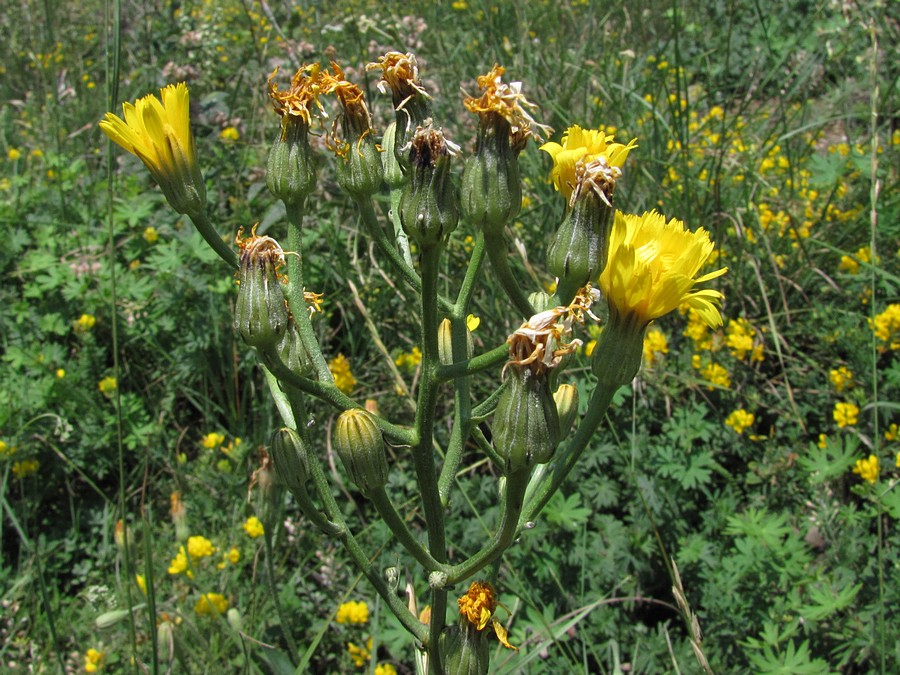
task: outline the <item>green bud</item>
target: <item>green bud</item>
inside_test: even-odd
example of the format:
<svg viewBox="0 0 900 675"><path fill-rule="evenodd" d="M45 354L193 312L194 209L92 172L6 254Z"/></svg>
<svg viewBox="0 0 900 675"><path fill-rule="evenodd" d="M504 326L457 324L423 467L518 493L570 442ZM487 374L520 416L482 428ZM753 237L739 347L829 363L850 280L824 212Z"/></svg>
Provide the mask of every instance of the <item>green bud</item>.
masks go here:
<svg viewBox="0 0 900 675"><path fill-rule="evenodd" d="M507 366L509 381L498 402L492 426L495 448L506 463L505 470L507 475L548 462L552 457L560 437L560 424L556 404L550 391L546 376L534 374L531 369L511 364Z"/></svg>
<svg viewBox="0 0 900 675"><path fill-rule="evenodd" d="M354 143L350 143L346 156L337 158L337 180L341 187L354 198L370 196L380 191L383 180L383 169L381 157L372 134L367 134Z"/></svg>
<svg viewBox="0 0 900 675"><path fill-rule="evenodd" d="M534 313L537 314L553 308L558 304L554 296L543 291L536 291L538 292L531 293L528 298L530 304L534 309Z"/></svg>
<svg viewBox="0 0 900 675"><path fill-rule="evenodd" d="M283 427L274 433L271 442L271 453L276 475L281 483L285 485L292 493L296 491L305 491L305 486L309 478L309 464L308 449L305 443L296 431L288 427Z"/></svg>
<svg viewBox="0 0 900 675"><path fill-rule="evenodd" d="M383 437L371 414L361 409L353 409L343 412L336 420L333 438L334 445L341 460L352 481L364 495L375 489L383 487L387 483L388 469Z"/></svg>
<svg viewBox="0 0 900 675"><path fill-rule="evenodd" d="M294 374L306 377L313 375L314 368L311 357L303 344L299 331L294 321L290 320L286 330L274 352L269 350L261 352L262 359L267 365L273 360L272 356L277 355L280 362L289 368Z"/></svg>
<svg viewBox="0 0 900 675"><path fill-rule="evenodd" d="M392 122L387 128L384 133L381 146L387 150L381 153L384 180L391 190L399 189L407 182L407 178L402 169L396 154L393 150L395 142L396 130L396 122Z"/></svg>
<svg viewBox="0 0 900 675"><path fill-rule="evenodd" d="M475 153L467 160L462 178L460 207L465 220L476 227L480 227L487 235L496 236L502 234L504 226L518 214L522 200L521 181L516 157L510 146L510 123L498 113L489 113L479 126Z"/></svg>
<svg viewBox="0 0 900 675"><path fill-rule="evenodd" d="M450 365L454 362L452 346L452 328L450 319L446 318L439 324L438 331L438 352L440 362L444 365ZM458 359L471 358L474 350L473 340L468 325L465 329L466 335L466 351L465 356Z"/></svg>
<svg viewBox="0 0 900 675"><path fill-rule="evenodd" d="M582 191L566 214L548 251L547 262L548 270L558 278L557 293L560 306L570 303L579 289L598 277L605 264L611 220L614 210L592 191Z"/></svg>
<svg viewBox="0 0 900 675"><path fill-rule="evenodd" d="M235 307L234 326L247 345L261 349L270 349L277 346L285 333L288 323L288 314L283 293L276 269L283 257L283 251L271 237L259 237L254 235L241 242L240 266L238 271L239 291Z"/></svg>
<svg viewBox="0 0 900 675"><path fill-rule="evenodd" d="M570 384L561 384L554 394L554 400L556 405L559 418L560 428L560 438L566 438L578 412L578 392L576 387Z"/></svg>
<svg viewBox="0 0 900 675"><path fill-rule="evenodd" d="M157 627L157 656L159 661L163 664L171 664L175 658L176 641L175 634L175 627L174 623L168 620L162 620Z"/></svg>
<svg viewBox="0 0 900 675"><path fill-rule="evenodd" d="M445 675L485 675L488 671L490 661L489 646L486 636L481 632L457 625L452 625L446 627L441 633L439 641L439 651L441 663Z"/></svg>
<svg viewBox="0 0 900 675"><path fill-rule="evenodd" d="M95 619L95 626L100 630L104 630L112 627L121 622L131 614L131 610L125 609L108 611Z"/></svg>
<svg viewBox="0 0 900 675"><path fill-rule="evenodd" d="M400 201L399 212L401 224L406 234L422 248L436 246L442 244L458 224L458 197L450 175L450 159L456 148L446 140L441 132L428 126L417 130L411 144L410 157L412 169L410 182L404 186Z"/></svg>
<svg viewBox="0 0 900 675"><path fill-rule="evenodd" d="M229 625L235 632L240 633L243 627L243 620L240 611L236 608L229 608L226 614L226 618Z"/></svg>
<svg viewBox="0 0 900 675"><path fill-rule="evenodd" d="M267 163L266 184L273 195L287 204L301 204L314 187L316 180L314 161L308 140L309 125L299 116L284 115L281 130L270 150Z"/></svg>

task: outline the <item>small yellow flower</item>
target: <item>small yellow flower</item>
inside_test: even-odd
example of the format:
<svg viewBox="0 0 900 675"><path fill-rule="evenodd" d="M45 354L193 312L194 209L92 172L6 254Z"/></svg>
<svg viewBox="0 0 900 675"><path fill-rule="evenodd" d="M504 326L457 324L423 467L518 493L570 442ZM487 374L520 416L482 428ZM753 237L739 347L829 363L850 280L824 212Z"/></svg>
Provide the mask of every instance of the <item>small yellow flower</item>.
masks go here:
<svg viewBox="0 0 900 675"><path fill-rule="evenodd" d="M900 430L897 423L892 423L884 433L885 440L890 441L894 441L900 438Z"/></svg>
<svg viewBox="0 0 900 675"><path fill-rule="evenodd" d="M745 430L753 425L755 421L755 416L751 413L741 408L740 408L733 411L725 420L725 424L733 429L738 435L742 435Z"/></svg>
<svg viewBox="0 0 900 675"><path fill-rule="evenodd" d="M392 665L387 663L383 663L376 666L374 675L397 675L397 669Z"/></svg>
<svg viewBox="0 0 900 675"><path fill-rule="evenodd" d="M469 314L466 318L466 324L467 328L470 332L474 332L479 326L481 322L481 319L473 314Z"/></svg>
<svg viewBox="0 0 900 675"><path fill-rule="evenodd" d="M858 406L850 402L839 402L834 405L833 416L834 420L840 428L856 425L858 420L859 410Z"/></svg>
<svg viewBox="0 0 900 675"><path fill-rule="evenodd" d="M262 522L255 516L249 516L242 526L247 535L252 538L258 538L264 534L264 528Z"/></svg>
<svg viewBox="0 0 900 675"><path fill-rule="evenodd" d="M421 363L422 355L420 348L416 345L408 354L406 352L399 354L395 360L395 365L407 371L412 371Z"/></svg>
<svg viewBox="0 0 900 675"><path fill-rule="evenodd" d="M7 155L9 161L16 161L21 158L22 154L21 151L16 148L9 148Z"/></svg>
<svg viewBox="0 0 900 675"><path fill-rule="evenodd" d="M155 243L158 239L158 233L155 227L151 226L147 226L142 235L145 241L149 244Z"/></svg>
<svg viewBox="0 0 900 675"><path fill-rule="evenodd" d="M335 621L342 624L346 623L351 624L365 624L368 620L368 605L363 601L349 601L340 605L337 611Z"/></svg>
<svg viewBox="0 0 900 675"><path fill-rule="evenodd" d="M845 366L840 366L839 368L830 370L829 373L829 380L838 394L849 388L853 385L853 373Z"/></svg>
<svg viewBox="0 0 900 675"><path fill-rule="evenodd" d="M202 437L201 443L204 448L212 450L221 446L225 439L224 434L216 432L211 432Z"/></svg>
<svg viewBox="0 0 900 675"><path fill-rule="evenodd" d="M873 318L869 318L869 324L876 336L882 344L878 346L880 351L892 350L896 350L900 349L900 304L891 304L884 311Z"/></svg>
<svg viewBox="0 0 900 675"><path fill-rule="evenodd" d="M350 657L357 668L361 668L365 666L366 662L371 659L371 652L373 641L371 637L367 640L366 647L361 647L349 642L347 644L347 649Z"/></svg>
<svg viewBox="0 0 900 675"><path fill-rule="evenodd" d="M660 355L668 354L668 342L665 334L660 329L653 327L645 333L643 344L643 362L646 368L652 368L654 364L660 360Z"/></svg>
<svg viewBox="0 0 900 675"><path fill-rule="evenodd" d="M334 378L335 384L339 390L346 394L350 393L356 385L356 380L351 372L349 360L342 354L339 354L328 362L328 367Z"/></svg>
<svg viewBox="0 0 900 675"><path fill-rule="evenodd" d="M98 124L109 138L127 151L137 156L145 165L173 208L180 213L199 213L205 208L206 200L205 184L197 162L194 138L190 129L189 92L185 83L169 85L160 90L160 98L150 94L133 103L123 103L123 119L110 112Z"/></svg>
<svg viewBox="0 0 900 675"><path fill-rule="evenodd" d="M234 126L230 126L225 128L221 131L219 135L222 140L233 142L233 141L237 141L240 137L240 132Z"/></svg>
<svg viewBox="0 0 900 675"><path fill-rule="evenodd" d="M82 314L75 322L75 331L83 333L89 332L93 328L96 323L96 319L93 315L87 314Z"/></svg>
<svg viewBox="0 0 900 675"><path fill-rule="evenodd" d="M168 574L175 575L182 573L186 573L189 578L193 578L193 573L189 568L187 555L184 546L180 546L177 556L171 560L169 568L167 570Z"/></svg>
<svg viewBox="0 0 900 675"><path fill-rule="evenodd" d="M202 536L192 536L188 538L187 547L187 551L193 560L196 560L205 557L211 556L216 550L211 541Z"/></svg>
<svg viewBox="0 0 900 675"><path fill-rule="evenodd" d="M708 382L707 389L712 390L718 387L728 389L732 386L729 373L723 366L717 363L709 363L701 369L700 375Z"/></svg>
<svg viewBox="0 0 900 675"><path fill-rule="evenodd" d="M19 480L22 480L31 475L35 474L39 470L40 464L38 460L34 459L15 461L12 466L11 471L14 477Z"/></svg>
<svg viewBox="0 0 900 675"><path fill-rule="evenodd" d="M827 435L823 433L820 433L818 438L817 447L823 449L827 447Z"/></svg>
<svg viewBox="0 0 900 675"><path fill-rule="evenodd" d="M55 371L55 375L58 379L62 379L66 376L66 372L65 369L60 368Z"/></svg>
<svg viewBox="0 0 900 675"><path fill-rule="evenodd" d="M135 581L143 595L147 595L147 585L145 576L140 574L135 574Z"/></svg>
<svg viewBox="0 0 900 675"><path fill-rule="evenodd" d="M861 459L856 462L852 472L858 475L864 480L872 484L877 481L879 473L879 460L876 455L872 454L866 459Z"/></svg>
<svg viewBox="0 0 900 675"><path fill-rule="evenodd" d="M95 673L102 669L105 654L94 648L89 648L84 655L84 672L89 673Z"/></svg>
<svg viewBox="0 0 900 675"><path fill-rule="evenodd" d="M112 395L112 393L116 391L117 387L117 379L108 375L98 383L98 388L101 393L108 397Z"/></svg>
<svg viewBox="0 0 900 675"><path fill-rule="evenodd" d="M222 594L214 593L206 593L200 597L194 607L194 612L198 615L202 616L217 615L224 615L230 605L227 600Z"/></svg>

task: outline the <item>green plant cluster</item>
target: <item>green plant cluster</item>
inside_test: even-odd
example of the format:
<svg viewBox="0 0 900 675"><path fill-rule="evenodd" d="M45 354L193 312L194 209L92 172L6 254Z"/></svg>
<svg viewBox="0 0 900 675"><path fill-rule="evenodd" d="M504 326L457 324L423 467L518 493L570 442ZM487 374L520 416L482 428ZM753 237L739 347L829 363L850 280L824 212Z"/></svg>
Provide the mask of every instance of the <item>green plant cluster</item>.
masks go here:
<svg viewBox="0 0 900 675"><path fill-rule="evenodd" d="M5 245L0 252L0 327L3 393L0 403L1 669L127 670L132 649L160 667L170 643L181 671L294 672L284 653L317 672L414 672L412 641L364 589L334 543L317 535L279 488L270 493L258 457L277 421L263 383L230 326L236 290L189 222L171 212L137 160L110 151L95 124L106 111L169 82L188 81L196 108L191 115L215 224L231 238L261 212L260 235L285 215L268 201L263 172L272 129L264 93L267 74L336 55L372 101L376 127L382 130L393 114L362 68L387 48L414 52L449 138L473 138L475 121L459 115L458 87L475 94L474 77L499 62L542 106L539 120L561 130L574 123L616 130L618 140L639 139L616 202L632 211L654 208L711 232L727 275L716 282L726 297L724 329L704 332L687 312L652 327L640 376L624 391L570 480L504 560L501 598L512 614L510 640L521 652L495 655L496 672L693 672L697 665L673 588L672 564L703 635L699 646L715 672L895 672L900 666L897 584L900 457L900 317L889 313L900 301L900 238L897 23L888 3L869 2L843 12L832 3L672 3L527 2L381 3L357 0L326 5L159 1L123 7L118 55L114 17L97 3L20 3L29 21L0 16L6 40L0 47L0 213ZM316 222L303 230L307 285L325 296L323 340L346 359L356 396L376 398L387 417L403 417L417 385L414 298L390 283L359 235L355 206L326 180L315 189ZM540 285L551 281L542 263L562 206L547 179L547 159L531 148L522 154L523 208L511 229L525 253L510 264ZM451 509L468 516L448 538L479 548L495 518L480 465L463 463ZM495 345L519 325L500 297L479 296L474 346ZM190 571L170 573L184 540L177 528L210 541L210 555L183 554ZM351 598L369 602L367 626L334 622L335 611ZM382 525L366 530L389 567L399 551ZM463 267L473 243L459 236L447 251L450 270ZM408 472L391 471L391 494L415 495ZM337 498L362 506L363 520L375 517L347 480ZM586 353L573 364L583 395L592 377ZM360 311L390 318L377 326L358 321ZM330 425L330 410L312 409L315 424ZM251 537L251 517L259 517L266 535ZM176 494L187 512L179 524Z"/></svg>

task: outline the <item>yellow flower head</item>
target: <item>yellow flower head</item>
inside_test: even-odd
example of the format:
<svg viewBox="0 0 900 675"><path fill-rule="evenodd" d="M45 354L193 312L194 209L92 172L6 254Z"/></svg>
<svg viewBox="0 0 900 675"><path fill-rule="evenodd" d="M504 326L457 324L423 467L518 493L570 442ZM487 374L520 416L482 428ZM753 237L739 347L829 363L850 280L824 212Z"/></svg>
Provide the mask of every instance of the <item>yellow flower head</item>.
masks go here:
<svg viewBox="0 0 900 675"><path fill-rule="evenodd" d="M194 607L195 613L200 616L219 615L224 615L229 606L228 600L221 594L215 593L206 593L200 597Z"/></svg>
<svg viewBox="0 0 900 675"><path fill-rule="evenodd" d="M368 605L363 601L350 601L341 604L337 611L335 621L341 624L365 624L368 620Z"/></svg>
<svg viewBox="0 0 900 675"><path fill-rule="evenodd" d="M725 419L725 424L730 427L740 436L745 430L754 424L755 420L755 416L751 413L743 409L736 409Z"/></svg>
<svg viewBox="0 0 900 675"><path fill-rule="evenodd" d="M362 647L350 642L347 643L347 649L350 657L356 667L361 669L371 658L371 652L373 644L372 638L371 637L367 640L366 647Z"/></svg>
<svg viewBox="0 0 900 675"><path fill-rule="evenodd" d="M673 218L666 223L665 217L655 211L647 212L640 216L623 214L617 211L610 235L608 261L599 279L600 287L607 299L611 310L622 316L631 316L642 325L659 318L683 305L695 310L705 323L714 329L723 324L718 307L723 297L722 293L709 289L693 290L696 285L720 276L726 272L727 267L696 277L699 271L707 261L714 248L707 231L702 228L695 232L686 229L681 221Z"/></svg>
<svg viewBox="0 0 900 675"><path fill-rule="evenodd" d="M133 104L123 103L123 119L109 112L98 125L110 139L142 160L174 209L181 213L201 212L206 205L206 188L197 162L194 138L190 129L189 93L185 83L169 85L160 90L160 99L151 94L139 99Z"/></svg>
<svg viewBox="0 0 900 675"><path fill-rule="evenodd" d="M482 92L480 97L465 96L464 105L467 109L483 118L495 114L504 118L510 124L510 134L514 137L513 145L524 142L530 135L540 140L540 135L531 130L536 127L541 133L549 135L553 131L550 127L536 122L527 110L538 108L535 104L529 102L521 91L521 82L504 83L501 79L506 69L499 65L495 65L488 73L477 78L477 83Z"/></svg>
<svg viewBox="0 0 900 675"><path fill-rule="evenodd" d="M84 671L87 673L96 673L102 668L105 655L103 652L93 648L89 648L84 655Z"/></svg>
<svg viewBox="0 0 900 675"><path fill-rule="evenodd" d="M388 663L383 663L377 665L375 669L375 675L397 675L397 671L395 667Z"/></svg>
<svg viewBox="0 0 900 675"><path fill-rule="evenodd" d="M271 99L276 113L283 118L291 117L300 119L307 125L311 124L311 110L315 107L321 116L328 117L318 98L325 93L325 82L319 63L304 65L296 71L291 80L290 87L286 90L279 90L277 84L273 81L279 69L277 67L268 78L269 95Z"/></svg>
<svg viewBox="0 0 900 675"><path fill-rule="evenodd" d="M252 538L258 538L264 534L264 527L261 521L255 516L250 516L243 524L242 526L247 535Z"/></svg>
<svg viewBox="0 0 900 675"><path fill-rule="evenodd" d="M350 147L350 139L360 142L362 138L372 132L371 117L362 89L357 85L345 79L344 72L336 62L332 61L332 74L324 73L322 85L325 94L336 94L341 110L341 114L333 123L330 138L326 137L326 145L334 150L338 156L345 157ZM338 132L339 122L343 129L343 138Z"/></svg>
<svg viewBox="0 0 900 675"><path fill-rule="evenodd" d="M419 347L415 345L410 352L402 352L396 357L394 362L396 366L408 372L412 371L421 363L422 357L422 353Z"/></svg>
<svg viewBox="0 0 900 675"><path fill-rule="evenodd" d="M877 456L873 454L866 459L861 459L856 462L853 469L853 473L857 474L864 480L873 484L877 481L879 473L879 460Z"/></svg>
<svg viewBox="0 0 900 675"><path fill-rule="evenodd" d="M12 474L18 481L36 473L40 467L40 462L35 459L27 459L27 460L14 461L11 469Z"/></svg>
<svg viewBox="0 0 900 675"><path fill-rule="evenodd" d="M93 328L96 323L96 319L93 315L87 314L82 314L75 322L75 331L83 333L89 332Z"/></svg>
<svg viewBox="0 0 900 675"><path fill-rule="evenodd" d="M16 148L9 148L7 155L9 161L16 161L21 158L22 154L21 151Z"/></svg>
<svg viewBox="0 0 900 675"><path fill-rule="evenodd" d="M98 390L106 396L110 396L117 388L117 380L113 377L109 376L102 379L98 384Z"/></svg>
<svg viewBox="0 0 900 675"><path fill-rule="evenodd" d="M328 362L328 367L334 378L335 384L339 390L346 394L350 393L356 385L356 380L351 372L349 360L342 354L339 354Z"/></svg>
<svg viewBox="0 0 900 675"><path fill-rule="evenodd" d="M643 362L646 367L651 367L660 359L660 355L668 353L668 343L666 335L660 330L654 327L647 331L644 336L643 345Z"/></svg>
<svg viewBox="0 0 900 675"><path fill-rule="evenodd" d="M833 416L834 420L840 428L856 425L858 420L859 410L858 406L850 402L839 402L834 405Z"/></svg>
<svg viewBox="0 0 900 675"><path fill-rule="evenodd" d="M145 241L149 244L155 243L158 239L158 233L155 227L151 226L145 228L142 236Z"/></svg>
<svg viewBox="0 0 900 675"><path fill-rule="evenodd" d="M493 615L499 604L496 598L494 589L488 582L480 581L474 581L465 595L458 599L459 612L462 621L469 624L477 631L483 630L490 621L499 640L505 647L518 651L519 650L508 642L507 631Z"/></svg>
<svg viewBox="0 0 900 675"><path fill-rule="evenodd" d="M224 434L216 432L211 432L202 437L201 443L204 448L212 450L219 447L224 442L225 438Z"/></svg>
<svg viewBox="0 0 900 675"><path fill-rule="evenodd" d="M884 311L873 318L869 319L870 327L882 344L878 346L880 351L895 350L900 349L900 304L891 304Z"/></svg>
<svg viewBox="0 0 900 675"><path fill-rule="evenodd" d="M555 187L569 201L579 181L578 171L584 173L587 166L593 182L599 181L601 177L613 187L616 181L621 175L621 170L631 150L638 146L635 138L626 145L614 142L614 136L605 134L603 130L586 130L575 124L566 130L560 143L552 142L545 143L540 149L548 153L553 160L551 178Z"/></svg>
<svg viewBox="0 0 900 675"><path fill-rule="evenodd" d="M853 385L853 373L845 366L840 366L839 368L829 370L829 379L834 388L837 393L840 393Z"/></svg>
<svg viewBox="0 0 900 675"><path fill-rule="evenodd" d="M188 538L187 547L187 551L193 560L196 560L205 557L211 556L216 550L211 541L202 536L192 536Z"/></svg>
<svg viewBox="0 0 900 675"><path fill-rule="evenodd" d="M187 555L184 546L180 546L177 556L171 560L169 568L167 570L168 574L175 575L186 572L188 577L192 577L193 575L189 568Z"/></svg>

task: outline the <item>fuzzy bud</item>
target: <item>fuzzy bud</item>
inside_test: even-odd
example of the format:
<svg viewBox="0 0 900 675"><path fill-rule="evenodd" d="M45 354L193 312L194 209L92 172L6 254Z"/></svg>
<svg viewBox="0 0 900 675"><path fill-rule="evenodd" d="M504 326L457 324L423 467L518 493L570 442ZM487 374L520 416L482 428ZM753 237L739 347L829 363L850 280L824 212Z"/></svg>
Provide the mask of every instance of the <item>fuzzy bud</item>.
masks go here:
<svg viewBox="0 0 900 675"><path fill-rule="evenodd" d="M552 457L560 438L560 423L556 404L551 393L545 374L535 374L530 368L509 364L508 369L509 382L500 397L492 426L495 448L506 463L505 470L507 475L548 462Z"/></svg>
<svg viewBox="0 0 900 675"><path fill-rule="evenodd" d="M451 156L456 152L456 147L446 140L441 132L429 126L418 128L411 144L410 159L412 168L410 182L403 187L399 208L400 222L406 234L422 248L441 245L457 226L459 216L457 192L452 182L450 171Z"/></svg>
<svg viewBox="0 0 900 675"><path fill-rule="evenodd" d="M273 195L287 204L301 204L314 187L316 180L314 161L308 140L309 124L299 116L285 115L282 119L281 131L270 149L267 163L266 184Z"/></svg>
<svg viewBox="0 0 900 675"><path fill-rule="evenodd" d="M284 296L276 270L283 258L283 251L271 237L259 237L254 235L240 242L241 253L238 277L240 286L235 308L234 326L247 345L264 350L276 347L285 333L288 323L288 314Z"/></svg>
<svg viewBox="0 0 900 675"><path fill-rule="evenodd" d="M333 441L338 454L352 481L364 495L375 489L383 487L387 483L388 469L383 437L371 414L361 409L351 409L342 413L337 419L334 430Z"/></svg>

